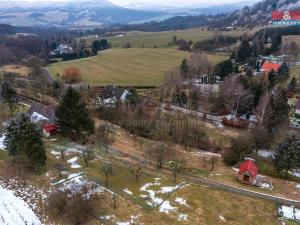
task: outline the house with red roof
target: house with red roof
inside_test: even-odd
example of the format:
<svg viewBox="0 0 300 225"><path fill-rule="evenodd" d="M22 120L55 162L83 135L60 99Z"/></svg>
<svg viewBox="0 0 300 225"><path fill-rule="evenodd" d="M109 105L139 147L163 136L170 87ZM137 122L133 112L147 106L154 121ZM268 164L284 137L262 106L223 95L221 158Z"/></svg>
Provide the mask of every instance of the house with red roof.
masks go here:
<svg viewBox="0 0 300 225"><path fill-rule="evenodd" d="M254 162L254 160L248 159L247 159L242 163L241 164L239 168L238 177L238 178L240 182L247 184L254 185L256 182L256 178L258 174L258 168Z"/></svg>
<svg viewBox="0 0 300 225"><path fill-rule="evenodd" d="M55 135L58 131L59 127L55 124L47 124L43 126L42 125L42 130L45 136L48 137Z"/></svg>
<svg viewBox="0 0 300 225"><path fill-rule="evenodd" d="M278 72L279 69L281 65L280 63L269 62L267 61L265 62L264 62L260 70L260 71L264 73L268 73L272 71L273 70L274 72Z"/></svg>

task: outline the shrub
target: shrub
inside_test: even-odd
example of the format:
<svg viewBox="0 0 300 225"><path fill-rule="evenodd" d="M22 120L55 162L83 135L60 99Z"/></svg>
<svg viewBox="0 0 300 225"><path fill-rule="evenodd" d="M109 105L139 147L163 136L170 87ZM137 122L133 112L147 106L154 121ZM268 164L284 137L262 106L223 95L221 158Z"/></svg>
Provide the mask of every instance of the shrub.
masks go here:
<svg viewBox="0 0 300 225"><path fill-rule="evenodd" d="M92 219L93 219L96 213L96 204L97 196L92 191L94 187L88 185L84 185L79 187L70 187L70 189L65 189L61 190L59 189L51 192L47 199L46 209L52 217L62 219L68 224L74 224L78 225L87 223Z"/></svg>
<svg viewBox="0 0 300 225"><path fill-rule="evenodd" d="M75 67L69 67L64 70L64 74L62 75L62 79L63 79L65 83L72 84L80 82L82 80L81 78L81 74L79 69Z"/></svg>

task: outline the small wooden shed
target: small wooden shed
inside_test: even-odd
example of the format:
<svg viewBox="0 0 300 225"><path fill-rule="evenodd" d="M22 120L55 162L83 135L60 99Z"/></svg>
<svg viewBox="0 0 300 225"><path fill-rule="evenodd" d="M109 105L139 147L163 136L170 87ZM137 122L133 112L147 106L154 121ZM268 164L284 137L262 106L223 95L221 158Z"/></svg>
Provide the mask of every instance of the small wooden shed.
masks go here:
<svg viewBox="0 0 300 225"><path fill-rule="evenodd" d="M258 174L258 168L252 159L247 159L241 164L239 168L238 177L239 181L246 184L253 185L256 183L256 178Z"/></svg>

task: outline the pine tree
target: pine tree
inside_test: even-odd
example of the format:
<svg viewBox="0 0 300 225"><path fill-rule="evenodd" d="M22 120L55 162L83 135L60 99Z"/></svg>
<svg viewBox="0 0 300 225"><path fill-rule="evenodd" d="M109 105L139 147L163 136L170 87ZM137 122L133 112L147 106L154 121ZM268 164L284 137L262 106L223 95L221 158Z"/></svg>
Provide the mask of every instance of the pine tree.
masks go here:
<svg viewBox="0 0 300 225"><path fill-rule="evenodd" d="M37 172L46 164L47 159L42 138L42 133L38 126L30 121L30 118L24 114L20 114L16 119L11 121L8 126L5 141L5 145L7 149L10 156L25 155L34 171Z"/></svg>
<svg viewBox="0 0 300 225"><path fill-rule="evenodd" d="M3 102L8 104L12 115L14 108L14 107L18 100L17 99L17 95L16 91L12 88L8 82L3 82L1 83L0 92L1 90L0 95Z"/></svg>
<svg viewBox="0 0 300 225"><path fill-rule="evenodd" d="M283 77L288 77L289 75L289 68L286 62L284 61L282 65L279 67L278 72L278 76Z"/></svg>
<svg viewBox="0 0 300 225"><path fill-rule="evenodd" d="M289 92L290 91L295 91L297 85L297 81L295 77L293 77L290 81L287 88Z"/></svg>
<svg viewBox="0 0 300 225"><path fill-rule="evenodd" d="M187 61L185 58L182 62L182 64L180 66L180 70L184 78L187 78L187 76L189 69L187 62Z"/></svg>
<svg viewBox="0 0 300 225"><path fill-rule="evenodd" d="M269 88L270 89L271 89L276 85L277 81L277 76L276 72L272 69L268 74Z"/></svg>
<svg viewBox="0 0 300 225"><path fill-rule="evenodd" d="M286 177L288 176L288 172L298 168L300 167L300 144L299 140L296 139L295 135L288 135L283 142L279 144L275 150L275 152L273 162L275 168L279 173L283 173Z"/></svg>
<svg viewBox="0 0 300 225"><path fill-rule="evenodd" d="M251 55L251 53L252 51L248 40L243 40L241 43L241 45L237 53L237 57L238 61L243 62L245 62L247 58L248 59Z"/></svg>
<svg viewBox="0 0 300 225"><path fill-rule="evenodd" d="M85 104L81 100L80 94L75 90L71 87L69 87L65 94L64 94L56 111L56 122L60 129L62 136L73 136L77 139L83 139L85 135L92 134L94 131L94 123L92 119L89 114Z"/></svg>

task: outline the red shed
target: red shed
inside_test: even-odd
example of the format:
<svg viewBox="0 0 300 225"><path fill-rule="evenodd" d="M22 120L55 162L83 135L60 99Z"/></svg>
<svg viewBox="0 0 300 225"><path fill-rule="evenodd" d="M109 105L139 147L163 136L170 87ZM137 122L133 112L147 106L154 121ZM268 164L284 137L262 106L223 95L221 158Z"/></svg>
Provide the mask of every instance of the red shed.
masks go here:
<svg viewBox="0 0 300 225"><path fill-rule="evenodd" d="M57 125L53 124L47 124L42 127L43 132L47 137L55 135L57 132L59 127Z"/></svg>
<svg viewBox="0 0 300 225"><path fill-rule="evenodd" d="M243 183L254 185L256 181L256 177L258 174L258 168L252 159L248 159L247 160L243 162L240 166L238 174L239 181Z"/></svg>

